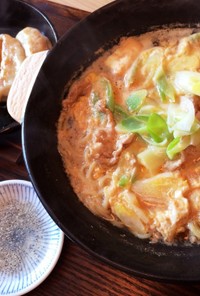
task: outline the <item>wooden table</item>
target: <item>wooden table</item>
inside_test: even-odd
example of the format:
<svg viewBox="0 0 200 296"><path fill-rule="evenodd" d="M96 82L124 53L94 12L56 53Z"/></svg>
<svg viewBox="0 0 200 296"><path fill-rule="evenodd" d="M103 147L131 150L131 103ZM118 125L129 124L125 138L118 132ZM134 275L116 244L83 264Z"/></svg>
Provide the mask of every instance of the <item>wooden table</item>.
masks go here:
<svg viewBox="0 0 200 296"><path fill-rule="evenodd" d="M70 241L66 238L61 256L55 268L45 281L37 288L27 295L40 296L44 295L49 296L127 296L135 295L140 296L169 296L200 295L200 284L173 284L156 282L140 278L136 278L109 266L99 261L75 244ZM21 156L21 142L20 127L13 132L8 134L0 135L0 180L15 179L19 179L30 180ZM35 0L25 0L34 5L47 15L54 25L59 35L60 36L81 19L89 13L50 2Z"/></svg>

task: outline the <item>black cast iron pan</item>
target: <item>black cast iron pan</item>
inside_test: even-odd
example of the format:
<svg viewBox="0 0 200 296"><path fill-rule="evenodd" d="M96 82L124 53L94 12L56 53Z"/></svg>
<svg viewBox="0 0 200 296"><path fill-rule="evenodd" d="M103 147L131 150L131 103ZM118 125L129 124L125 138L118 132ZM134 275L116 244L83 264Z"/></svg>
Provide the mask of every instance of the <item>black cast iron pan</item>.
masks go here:
<svg viewBox="0 0 200 296"><path fill-rule="evenodd" d="M119 0L95 12L82 21L59 40L57 44L48 56L40 72L35 84L26 110L22 133L23 141L23 148L26 165L32 182L42 202L51 216L68 237L94 255L115 267L135 275L157 280L180 281L200 281L200 246L195 245L191 246L182 245L168 246L160 243L150 244L148 240L140 240L123 229L119 229L93 215L81 204L71 188L64 172L62 162L57 150L56 124L61 110L61 102L67 89L66 85L97 57L96 51L101 48L107 49L116 43L121 36L139 34L150 30L154 27L171 26L196 26L200 20L200 6L197 0L170 0L166 1L148 0Z"/></svg>

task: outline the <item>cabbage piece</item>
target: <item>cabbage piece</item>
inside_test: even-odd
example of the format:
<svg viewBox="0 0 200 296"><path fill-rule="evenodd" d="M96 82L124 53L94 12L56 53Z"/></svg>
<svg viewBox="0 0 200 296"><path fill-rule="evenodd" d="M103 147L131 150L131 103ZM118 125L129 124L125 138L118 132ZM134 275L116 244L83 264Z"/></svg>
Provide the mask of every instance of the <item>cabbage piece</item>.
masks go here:
<svg viewBox="0 0 200 296"><path fill-rule="evenodd" d="M124 72L138 56L142 49L142 45L139 40L133 37L131 38L123 38L120 42L119 46L115 47L113 53L107 57L106 61L105 59L105 64L110 70L114 75L120 75L124 73Z"/></svg>
<svg viewBox="0 0 200 296"><path fill-rule="evenodd" d="M188 229L189 229L191 233L189 234L195 235L193 236L197 237L198 241L200 238L200 224L196 221L191 221L193 222L189 222L188 225Z"/></svg>
<svg viewBox="0 0 200 296"><path fill-rule="evenodd" d="M155 216L154 221L155 221L156 229L162 236L164 241L167 242L173 242L179 233L183 233L184 232L186 227L185 226L188 220L188 215L189 209L188 202L187 198L186 198L182 196L177 197L179 198L170 199L167 207L164 211L163 209L160 210L155 207L152 211Z"/></svg>
<svg viewBox="0 0 200 296"><path fill-rule="evenodd" d="M128 190L124 190L123 192L119 194L117 200L115 200L111 201L111 209L113 213L117 216L126 227L138 237L142 238L146 238L150 236L148 232L148 228L149 222L148 212L143 209L138 202L138 201L135 195L129 191Z"/></svg>
<svg viewBox="0 0 200 296"><path fill-rule="evenodd" d="M179 43L176 49L170 50L170 48L166 49L167 53L165 56L163 63L166 71L170 78L174 80L174 79L176 72L181 71L189 70L190 71L197 71L198 68L199 70L199 61L200 57L199 46L200 46L199 41L197 41L198 38L196 34L195 35L191 35L184 38L181 38ZM173 84L176 91L178 90L179 91L175 85Z"/></svg>
<svg viewBox="0 0 200 296"><path fill-rule="evenodd" d="M198 42L200 41L200 32L199 32L192 34L185 38L191 43Z"/></svg>
<svg viewBox="0 0 200 296"><path fill-rule="evenodd" d="M138 112L138 114L142 114L140 115L144 114L145 115L155 113L159 114L159 115L167 113L164 111L166 110L161 109L160 106L156 105L147 104L146 106L146 104L140 108Z"/></svg>
<svg viewBox="0 0 200 296"><path fill-rule="evenodd" d="M125 75L124 80L125 87L128 88L133 82L134 84L135 76L135 75L139 67L139 61L141 60L137 59L132 65Z"/></svg>
<svg viewBox="0 0 200 296"><path fill-rule="evenodd" d="M186 148L190 145L190 137L177 137L179 138L174 138L169 144L166 150L166 152L169 158L170 159L172 160L175 156Z"/></svg>
<svg viewBox="0 0 200 296"><path fill-rule="evenodd" d="M125 75L124 80L125 87L129 88L128 87L138 81L143 83L141 84L146 86L144 87L148 87L152 82L154 76L162 60L163 54L163 48L159 47L154 47L149 49L142 51L138 57L134 62Z"/></svg>
<svg viewBox="0 0 200 296"><path fill-rule="evenodd" d="M197 46L197 48L199 48L200 36L200 32L199 32L192 34L181 39L178 46L178 52L180 53L184 53L184 54L188 52L188 48L190 51L192 45L193 46Z"/></svg>
<svg viewBox="0 0 200 296"><path fill-rule="evenodd" d="M176 73L174 81L176 87L180 90L187 94L191 94L200 96L200 74L199 72L187 71L180 71Z"/></svg>
<svg viewBox="0 0 200 296"><path fill-rule="evenodd" d="M162 207L167 207L171 198L177 198L178 196L182 196L185 191L188 190L188 185L187 181L182 178L179 173L175 171L176 172L168 172L159 174L153 177L142 180L135 181L131 187L134 193L136 193L145 204L150 207L155 207L153 206Z"/></svg>
<svg viewBox="0 0 200 296"><path fill-rule="evenodd" d="M195 132L199 129L199 125L195 117L195 111L194 106L192 102L188 97L184 96L183 95L180 99L180 104L169 104L168 110L167 113L167 123L169 131L173 133L175 139L176 138L182 136L189 135Z"/></svg>
<svg viewBox="0 0 200 296"><path fill-rule="evenodd" d="M161 167L165 162L167 160L166 149L162 147L152 146L147 146L149 147L137 155L137 158L140 164L141 164L148 170L151 175L154 175L159 173Z"/></svg>
<svg viewBox="0 0 200 296"><path fill-rule="evenodd" d="M146 98L147 94L147 90L143 89L139 90L132 92L129 96L126 101L126 103L128 107L129 111L134 111L138 109L143 103L145 98Z"/></svg>

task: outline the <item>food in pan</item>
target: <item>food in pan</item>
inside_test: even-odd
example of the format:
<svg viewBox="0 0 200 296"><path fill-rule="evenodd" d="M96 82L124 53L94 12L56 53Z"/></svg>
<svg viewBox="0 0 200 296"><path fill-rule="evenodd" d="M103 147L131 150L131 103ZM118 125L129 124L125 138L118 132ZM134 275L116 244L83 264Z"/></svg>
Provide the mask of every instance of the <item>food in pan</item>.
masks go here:
<svg viewBox="0 0 200 296"><path fill-rule="evenodd" d="M158 30L139 36L122 38L119 43L100 57L72 84L66 97L63 101L62 111L58 123L57 133L58 137L58 149L62 157L65 169L74 190L83 204L96 215L101 217L120 227L126 227L136 236L140 238L148 238L152 242L162 241L169 244L181 241L192 243L200 243L200 63L200 33L193 33L191 29Z"/></svg>
<svg viewBox="0 0 200 296"><path fill-rule="evenodd" d="M47 50L51 48L51 44L47 37L45 37L37 28L26 27L18 33L16 37L13 37L7 34L0 34L0 101L6 101L8 94L14 79L20 68L22 63L25 59L27 57L34 53Z"/></svg>

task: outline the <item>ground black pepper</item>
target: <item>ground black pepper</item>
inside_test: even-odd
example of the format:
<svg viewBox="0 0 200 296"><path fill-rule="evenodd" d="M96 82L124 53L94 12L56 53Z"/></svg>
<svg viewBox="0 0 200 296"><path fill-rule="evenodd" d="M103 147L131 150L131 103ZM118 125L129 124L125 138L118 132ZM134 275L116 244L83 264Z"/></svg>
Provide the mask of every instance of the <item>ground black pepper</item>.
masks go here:
<svg viewBox="0 0 200 296"><path fill-rule="evenodd" d="M29 202L20 202L16 200L11 203L1 205L0 212L0 270L6 273L16 272L16 270L21 271L23 268L24 260L22 260L27 253L32 256L36 256L36 262L37 260L37 251L40 245L42 238L42 231L40 227L41 222L39 219L35 209L33 209L33 205Z"/></svg>

